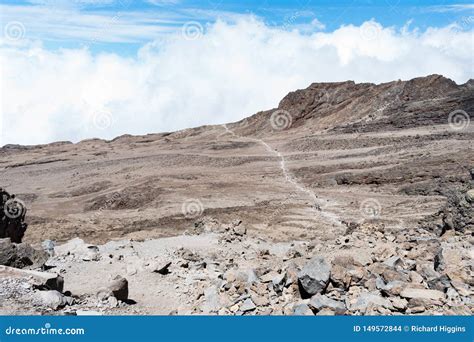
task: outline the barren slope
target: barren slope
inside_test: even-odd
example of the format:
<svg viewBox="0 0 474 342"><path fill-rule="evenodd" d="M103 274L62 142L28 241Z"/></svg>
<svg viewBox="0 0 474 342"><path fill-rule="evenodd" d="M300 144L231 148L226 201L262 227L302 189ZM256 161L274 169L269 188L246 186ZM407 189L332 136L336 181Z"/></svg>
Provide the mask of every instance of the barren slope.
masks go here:
<svg viewBox="0 0 474 342"><path fill-rule="evenodd" d="M111 141L95 139L73 144L64 142L38 146L6 146L0 149L0 184L27 202L29 226L25 240L38 243L45 239L64 241L77 236L93 244L123 237L146 238L175 235L193 227L201 221L215 218L222 222L240 219L246 224L250 235L285 241L297 238L331 240L345 231L347 223L375 220L389 228L402 229L416 226L420 223L442 230L449 213L457 229L472 228L472 213L460 213L455 207L455 197L469 188L470 172L474 165L472 116L474 112L473 81L460 86L441 76L434 76L384 84L320 83L287 95L276 109L258 113L240 122L221 126L207 126L171 133L119 137ZM449 121L449 114L456 110L465 111L464 121Z"/></svg>

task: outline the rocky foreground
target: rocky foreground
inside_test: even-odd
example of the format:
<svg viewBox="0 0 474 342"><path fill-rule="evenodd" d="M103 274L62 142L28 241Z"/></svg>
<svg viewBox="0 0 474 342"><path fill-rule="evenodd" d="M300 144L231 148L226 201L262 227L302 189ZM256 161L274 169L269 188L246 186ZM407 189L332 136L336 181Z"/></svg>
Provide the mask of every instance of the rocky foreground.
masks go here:
<svg viewBox="0 0 474 342"><path fill-rule="evenodd" d="M244 222L237 221L225 225L215 220L199 221L193 230L182 236L142 241L120 240L98 246L87 244L81 239L75 239L56 247L52 241L44 241L44 251L34 251L25 244L13 245L6 239L0 241L0 256L2 262L11 266L44 269L48 271L38 272L4 266L0 271L2 277L0 292L1 314L105 315L128 314L166 314L273 315L387 315L413 314L436 315L470 315L474 312L473 299L473 275L474 239L471 234L448 230L441 237L423 229L392 231L376 224L353 225L333 243L298 241L283 243L269 243L262 239L248 237Z"/></svg>

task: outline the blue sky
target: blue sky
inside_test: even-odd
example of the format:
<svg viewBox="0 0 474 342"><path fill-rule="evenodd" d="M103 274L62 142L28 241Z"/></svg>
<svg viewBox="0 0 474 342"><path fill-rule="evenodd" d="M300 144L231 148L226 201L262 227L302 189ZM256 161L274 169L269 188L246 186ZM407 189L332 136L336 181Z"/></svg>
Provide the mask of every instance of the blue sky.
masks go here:
<svg viewBox="0 0 474 342"><path fill-rule="evenodd" d="M2 22L17 21L22 22L29 38L41 40L46 47L53 49L64 47L70 48L86 46L93 52L109 51L124 55L133 55L144 43L161 38L180 29L185 22L198 21L205 29L207 23L212 23L219 19L232 20L242 15L255 15L270 26L282 27L288 30L297 29L309 33L318 30L328 32L349 24L359 25L368 20L373 19L384 26L401 27L408 23L422 30L428 27L442 27L455 22L462 23L463 29L470 29L473 23L474 7L472 1L458 0L454 1L372 0L359 1L343 0L296 0L292 1L276 0L243 0L239 1L207 0L202 1L190 0L39 0L23 1L3 0L0 9ZM97 37L93 32L108 31Z"/></svg>
<svg viewBox="0 0 474 342"><path fill-rule="evenodd" d="M151 0L147 1L109 0L41 0L19 1L3 0L0 9L2 32L0 39L0 67L2 92L0 98L0 146L7 143L33 144L64 140L77 141L94 137L110 139L122 134L141 134L172 131L209 124L220 124L236 121L262 110L274 108L288 92L305 87L314 82L354 81L379 83L434 74L442 74L460 84L474 77L474 5L468 1L417 1L391 0L369 1L319 1L301 0L289 1Z"/></svg>

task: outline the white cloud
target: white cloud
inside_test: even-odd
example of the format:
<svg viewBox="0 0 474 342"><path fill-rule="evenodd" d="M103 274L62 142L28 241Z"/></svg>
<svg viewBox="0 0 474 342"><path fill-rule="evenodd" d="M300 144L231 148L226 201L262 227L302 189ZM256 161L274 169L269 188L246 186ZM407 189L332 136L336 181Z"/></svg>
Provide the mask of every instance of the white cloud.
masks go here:
<svg viewBox="0 0 474 342"><path fill-rule="evenodd" d="M432 12L440 12L438 13L453 12L470 11L474 10L474 4L453 4L449 5L444 5L430 6L425 9L425 11Z"/></svg>
<svg viewBox="0 0 474 342"><path fill-rule="evenodd" d="M354 80L360 82L381 82L439 73L462 83L472 77L472 31L464 32L452 25L444 28L431 28L423 32L412 30L383 27L375 21L364 22L360 27L351 25L342 27L332 32L308 34L271 27L252 17L245 17L232 24L220 21L208 26L199 39L185 39L181 33L144 45L135 58L127 58L112 54L93 55L86 49L66 49L50 52L37 43L1 47L3 134L1 143L43 143L58 140L78 140L92 137L111 138L124 133L137 134L168 131L194 126L235 121L261 110L275 107L280 99L290 91L308 86L311 82Z"/></svg>

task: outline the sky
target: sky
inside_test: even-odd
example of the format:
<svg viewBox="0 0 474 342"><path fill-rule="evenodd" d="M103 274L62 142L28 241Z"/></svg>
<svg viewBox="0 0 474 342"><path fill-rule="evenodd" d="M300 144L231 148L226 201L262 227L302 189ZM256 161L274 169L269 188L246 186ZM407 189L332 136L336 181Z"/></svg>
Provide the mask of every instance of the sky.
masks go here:
<svg viewBox="0 0 474 342"><path fill-rule="evenodd" d="M462 84L474 76L474 4L470 1L415 1L393 0L366 1L262 0L258 1L186 0L40 0L20 1L2 0L0 7L0 20L2 31L0 39L0 146L7 144L40 144L63 140L75 142L90 138L110 139L123 134L142 134L171 131L207 124L219 124L239 120L261 110L274 108L289 91L306 87L312 83L350 80L378 83L438 73Z"/></svg>

